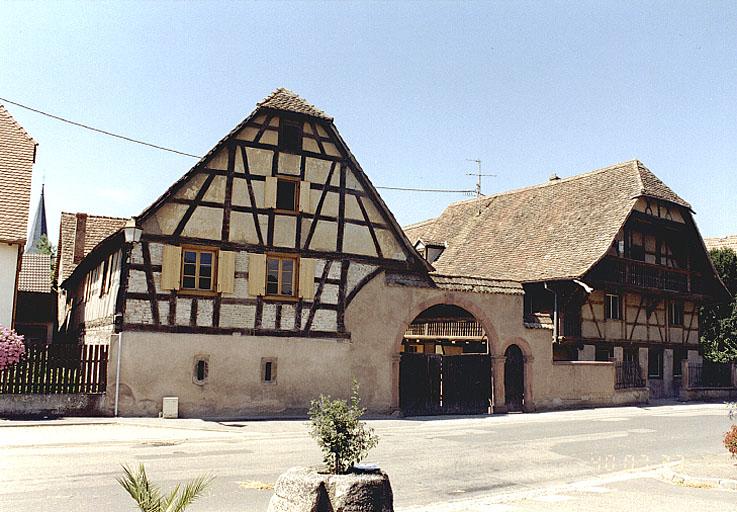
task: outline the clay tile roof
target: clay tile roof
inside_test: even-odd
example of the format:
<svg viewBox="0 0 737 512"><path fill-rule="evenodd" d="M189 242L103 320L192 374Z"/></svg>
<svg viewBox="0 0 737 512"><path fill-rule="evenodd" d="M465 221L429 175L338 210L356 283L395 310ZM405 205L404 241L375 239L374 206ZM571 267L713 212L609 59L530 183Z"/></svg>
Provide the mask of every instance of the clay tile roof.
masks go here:
<svg viewBox="0 0 737 512"><path fill-rule="evenodd" d="M51 256L48 254L41 254L25 253L22 258L22 265L19 279L18 290L23 292L50 293L51 289Z"/></svg>
<svg viewBox="0 0 737 512"><path fill-rule="evenodd" d="M299 113L331 121L333 118L317 108L292 91L284 88L278 88L262 101L257 104L260 107L272 108L274 109Z"/></svg>
<svg viewBox="0 0 737 512"><path fill-rule="evenodd" d="M34 160L36 142L15 120L4 107L0 104L0 185L0 200L3 210L0 220L0 241L25 243L30 202L32 168Z"/></svg>
<svg viewBox="0 0 737 512"><path fill-rule="evenodd" d="M578 278L584 275L606 252L631 211L638 197L644 196L658 198L689 208L689 204L678 196L637 160L633 160L569 178L559 179L535 186L453 204L447 207L441 216L406 227L405 232L410 240L445 240L449 245L433 264L438 274L512 280L523 282Z"/></svg>
<svg viewBox="0 0 737 512"><path fill-rule="evenodd" d="M77 238L77 226L84 227L83 248L80 249L80 254L83 258L104 239L121 229L129 219L125 218L92 215L81 213L74 213L62 212L59 236L57 260L57 277L59 284L67 279L75 269L79 261L75 262L75 242ZM78 222L78 218L83 218L84 222Z"/></svg>
<svg viewBox="0 0 737 512"><path fill-rule="evenodd" d="M704 238L704 242L707 250L727 248L731 248L732 250L737 251L737 235L729 235L731 236L720 237L716 237Z"/></svg>

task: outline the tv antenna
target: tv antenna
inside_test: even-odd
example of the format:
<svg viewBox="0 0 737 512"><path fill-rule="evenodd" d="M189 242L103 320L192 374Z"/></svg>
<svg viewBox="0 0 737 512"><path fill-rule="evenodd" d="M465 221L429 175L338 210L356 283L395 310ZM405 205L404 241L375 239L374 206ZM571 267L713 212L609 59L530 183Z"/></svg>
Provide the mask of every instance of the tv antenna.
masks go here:
<svg viewBox="0 0 737 512"><path fill-rule="evenodd" d="M477 163L477 168L476 172L470 172L466 175L477 177L476 188L476 199L478 200L482 196L481 189L481 177L496 177L496 174L483 174L481 167L481 159L466 159L466 161L473 162ZM480 216L481 210L481 206L479 202L478 207L478 213Z"/></svg>

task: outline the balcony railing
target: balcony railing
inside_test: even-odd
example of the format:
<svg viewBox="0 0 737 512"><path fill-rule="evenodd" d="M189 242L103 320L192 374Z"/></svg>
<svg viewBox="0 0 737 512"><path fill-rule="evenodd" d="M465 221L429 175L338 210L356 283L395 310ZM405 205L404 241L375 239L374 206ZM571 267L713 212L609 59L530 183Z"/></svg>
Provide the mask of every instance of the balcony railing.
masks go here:
<svg viewBox="0 0 737 512"><path fill-rule="evenodd" d="M608 282L642 288L646 288L685 293L699 289L691 284L688 271L668 268L657 265L618 258L609 258L602 261L592 273L592 278Z"/></svg>
<svg viewBox="0 0 737 512"><path fill-rule="evenodd" d="M485 335L483 329L479 323L475 321L433 321L420 323L411 324L405 333L406 337L418 336L429 337L460 338L481 338Z"/></svg>
<svg viewBox="0 0 737 512"><path fill-rule="evenodd" d="M616 372L616 378L615 389L640 388L645 386L645 383L642 374L641 368L638 361L617 361L615 366Z"/></svg>

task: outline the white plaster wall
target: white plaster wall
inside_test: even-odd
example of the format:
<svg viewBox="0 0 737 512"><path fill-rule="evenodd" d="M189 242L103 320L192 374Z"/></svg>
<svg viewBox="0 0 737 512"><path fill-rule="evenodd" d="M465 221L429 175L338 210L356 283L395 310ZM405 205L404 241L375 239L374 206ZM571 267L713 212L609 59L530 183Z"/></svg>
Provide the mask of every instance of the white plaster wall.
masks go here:
<svg viewBox="0 0 737 512"><path fill-rule="evenodd" d="M0 325L10 327L13 319L13 311L14 299L16 292L16 279L19 245L0 243Z"/></svg>

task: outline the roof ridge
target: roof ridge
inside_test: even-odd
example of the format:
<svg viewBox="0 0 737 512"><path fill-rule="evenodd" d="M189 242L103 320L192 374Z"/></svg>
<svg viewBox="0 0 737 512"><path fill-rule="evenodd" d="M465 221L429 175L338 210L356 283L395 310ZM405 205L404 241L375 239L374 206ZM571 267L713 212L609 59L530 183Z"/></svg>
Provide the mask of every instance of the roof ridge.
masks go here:
<svg viewBox="0 0 737 512"><path fill-rule="evenodd" d="M459 201L449 204L448 207L475 202L502 196L514 194L544 187L559 185L563 183L567 183L579 179L589 177L592 175L612 170L616 168L622 168L639 160L628 160L583 173L535 184L489 195L482 196L479 198L473 198Z"/></svg>
<svg viewBox="0 0 737 512"><path fill-rule="evenodd" d="M7 117L13 126L17 128L21 133L23 135L27 138L28 141L34 144L38 144L29 133L25 129L12 115L6 108L3 104L0 104L0 113L4 113Z"/></svg>
<svg viewBox="0 0 737 512"><path fill-rule="evenodd" d="M278 110L293 111L298 112L300 111L288 108L288 105L270 105L267 103L274 102L278 103L281 95L285 99L297 102L301 104L302 109L307 110L309 115L323 118L332 122L334 118L295 92L284 87L278 87L265 98L256 104L258 107L273 108Z"/></svg>
<svg viewBox="0 0 737 512"><path fill-rule="evenodd" d="M85 212L74 212L62 211L61 214L64 215L71 215L75 216L78 214L83 214L89 217L98 218L102 218L116 220L130 220L130 217L121 217L105 215L100 215L92 214Z"/></svg>
<svg viewBox="0 0 737 512"><path fill-rule="evenodd" d="M425 226L426 225L436 221L438 217L433 217L435 218L432 218L416 222L417 223L410 224L402 227L403 230L408 229Z"/></svg>

